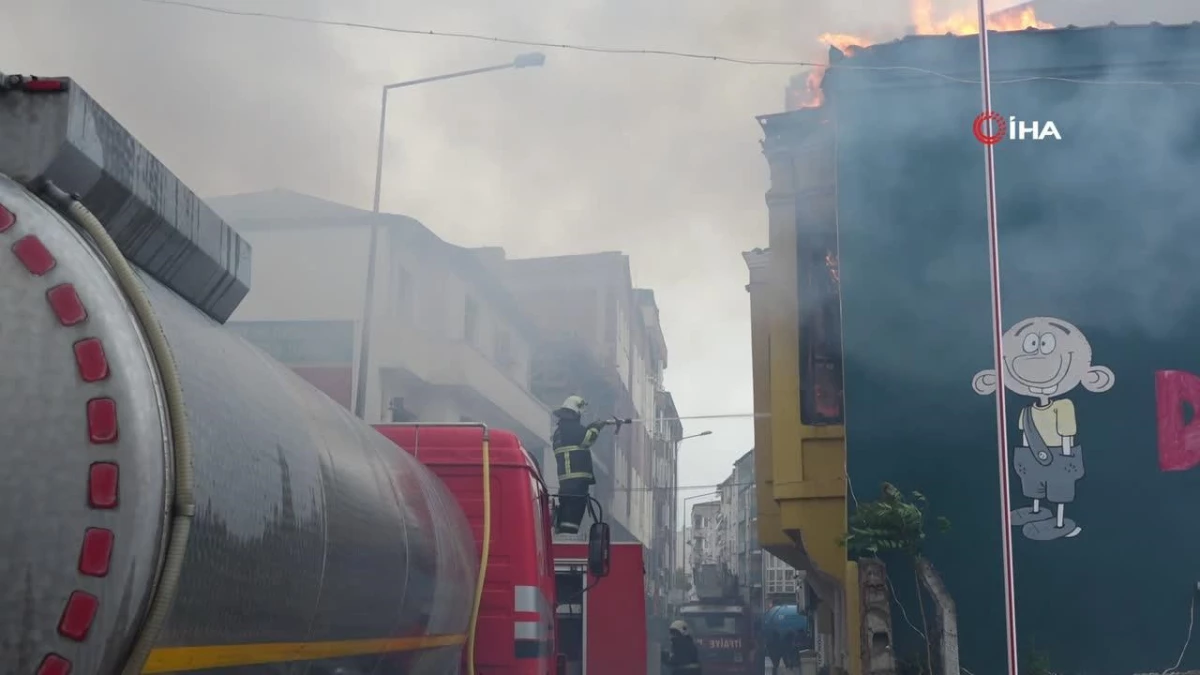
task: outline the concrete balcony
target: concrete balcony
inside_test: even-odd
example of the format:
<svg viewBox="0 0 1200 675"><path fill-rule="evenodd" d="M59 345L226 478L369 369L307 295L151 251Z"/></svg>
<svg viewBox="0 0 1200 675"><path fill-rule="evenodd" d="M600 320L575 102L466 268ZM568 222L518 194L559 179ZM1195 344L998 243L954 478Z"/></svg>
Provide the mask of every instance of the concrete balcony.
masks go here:
<svg viewBox="0 0 1200 675"><path fill-rule="evenodd" d="M420 395L449 394L457 400L459 410L470 410L476 419L509 427L527 442L533 437L543 444L549 444L551 425L550 411L523 386L486 356L464 341L447 339L424 330L409 322L387 317L379 320L373 329L371 359L381 372L386 391L389 384ZM435 421L458 422L458 418Z"/></svg>

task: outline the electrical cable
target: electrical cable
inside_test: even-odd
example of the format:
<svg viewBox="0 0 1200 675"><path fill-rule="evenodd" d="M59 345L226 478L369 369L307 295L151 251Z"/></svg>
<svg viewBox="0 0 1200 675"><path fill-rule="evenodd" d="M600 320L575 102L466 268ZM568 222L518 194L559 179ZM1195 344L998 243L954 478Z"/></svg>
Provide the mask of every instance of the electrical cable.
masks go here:
<svg viewBox="0 0 1200 675"><path fill-rule="evenodd" d="M981 60L981 78L977 80L956 77L928 69L908 66L858 66L851 64L825 64L799 60L753 59L652 48L625 48L581 45L562 42L523 40L469 33L397 28L366 23L309 18L266 12L255 12L214 7L180 0L138 0L145 3L174 6L224 15L266 19L412 35L461 39L524 46L607 54L669 57L730 63L739 65L805 67L829 69L884 71L902 71L923 74L958 83L981 86L984 114L991 112L991 86L1046 81L1078 84L1120 86L1200 86L1198 81L1098 80L1044 76L1035 76L1003 80L991 80L988 57L985 0L978 0ZM996 209L994 191L994 156L990 145L985 147L987 170L986 180L988 203L990 262L992 269L993 322L995 331L1002 331L1000 307ZM1009 674L1017 675L1015 609L1012 591L1011 532L1006 522L1004 526L1007 626ZM1005 407L1002 369L997 366L997 421L1001 481L1007 482L1007 443L1005 431ZM735 414L685 416L654 418L654 421L673 421L744 418L770 418L770 413L743 413ZM1189 646L1195 621L1195 598L1193 594L1187 638L1179 658L1163 675L1177 671ZM614 491L651 491L670 487L616 488ZM711 485L675 486L676 490L707 488ZM996 335L996 362L1001 358L1000 335ZM1002 499L1007 499L1007 485L1001 488ZM901 605L906 622L912 625ZM651 420L633 419L644 424Z"/></svg>
<svg viewBox="0 0 1200 675"><path fill-rule="evenodd" d="M1193 591L1189 612L1189 621L1185 641L1178 658L1174 665L1161 673L1161 675L1170 675L1178 671L1188 650L1193 633L1195 622L1196 596L1199 591Z"/></svg>
<svg viewBox="0 0 1200 675"><path fill-rule="evenodd" d="M678 51L660 48L627 48L577 44L544 40L526 40L472 33L401 28L368 23L312 18L268 12L260 12L222 8L181 0L136 0L143 3L177 7L236 17L257 18L419 36L479 41L522 46L612 55L655 56L726 63L750 66L803 67L840 70L893 71L922 74L961 84L980 85L982 81L957 77L928 69L911 66L862 66L844 63L832 64L800 60L743 58L719 54ZM1013 84L1042 81L1095 85L1128 86L1200 86L1200 81L1098 80L1045 76L1030 76L1004 80L992 80L990 85Z"/></svg>

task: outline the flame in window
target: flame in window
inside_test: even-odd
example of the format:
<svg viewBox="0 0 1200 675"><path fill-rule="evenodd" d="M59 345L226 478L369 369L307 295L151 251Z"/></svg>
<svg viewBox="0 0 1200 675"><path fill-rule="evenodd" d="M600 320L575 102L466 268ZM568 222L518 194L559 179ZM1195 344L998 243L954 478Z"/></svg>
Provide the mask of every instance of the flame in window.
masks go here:
<svg viewBox="0 0 1200 675"><path fill-rule="evenodd" d="M837 255L832 252L827 252L825 256L825 264L830 276L836 284L840 284L839 260Z"/></svg>

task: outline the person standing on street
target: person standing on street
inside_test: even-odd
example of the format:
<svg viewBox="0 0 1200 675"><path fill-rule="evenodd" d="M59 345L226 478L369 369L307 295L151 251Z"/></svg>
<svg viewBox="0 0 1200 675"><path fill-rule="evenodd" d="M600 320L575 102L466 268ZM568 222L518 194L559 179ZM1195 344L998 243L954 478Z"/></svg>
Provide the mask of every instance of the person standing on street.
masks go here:
<svg viewBox="0 0 1200 675"><path fill-rule="evenodd" d="M687 623L681 620L675 620L670 627L670 651L664 650L662 654L662 663L670 668L670 675L702 675L698 651Z"/></svg>

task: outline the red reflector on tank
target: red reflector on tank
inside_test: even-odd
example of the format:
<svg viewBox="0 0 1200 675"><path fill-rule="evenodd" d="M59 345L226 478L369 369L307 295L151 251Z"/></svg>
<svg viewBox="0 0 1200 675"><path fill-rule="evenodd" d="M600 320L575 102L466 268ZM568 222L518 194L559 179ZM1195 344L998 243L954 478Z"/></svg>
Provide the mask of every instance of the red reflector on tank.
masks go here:
<svg viewBox="0 0 1200 675"><path fill-rule="evenodd" d="M106 379L109 374L109 370L102 342L97 338L88 338L77 342L74 346L74 351L79 373L84 382L96 382Z"/></svg>
<svg viewBox="0 0 1200 675"><path fill-rule="evenodd" d="M98 610L99 602L97 597L82 591L74 591L69 598L59 623L58 630L64 637L81 642L86 638Z"/></svg>
<svg viewBox="0 0 1200 675"><path fill-rule="evenodd" d="M87 313L77 292L72 284L61 284L50 289L47 293L47 299L52 309L62 325L71 326L81 323L87 319Z"/></svg>
<svg viewBox="0 0 1200 675"><path fill-rule="evenodd" d="M18 240L12 247L13 252L29 272L37 276L42 276L52 269L56 263L55 259L38 237L33 235L28 235Z"/></svg>
<svg viewBox="0 0 1200 675"><path fill-rule="evenodd" d="M116 403L112 398L98 398L88 401L87 408L87 422L90 441L95 444L106 444L116 442L118 435L118 425Z"/></svg>
<svg viewBox="0 0 1200 675"><path fill-rule="evenodd" d="M16 216L2 205L0 205L0 233L6 232L8 230L16 223Z"/></svg>
<svg viewBox="0 0 1200 675"><path fill-rule="evenodd" d="M90 468L88 487L88 495L89 503L92 508L103 509L115 508L118 504L119 482L119 469L116 463L101 462L92 464Z"/></svg>
<svg viewBox="0 0 1200 675"><path fill-rule="evenodd" d="M64 658L56 654L49 654L43 660L36 671L36 675L69 675L71 668L71 662Z"/></svg>
<svg viewBox="0 0 1200 675"><path fill-rule="evenodd" d="M88 528L85 532L79 563L79 570L82 574L95 577L105 577L108 573L114 542L114 535L111 530L100 528Z"/></svg>
<svg viewBox="0 0 1200 675"><path fill-rule="evenodd" d="M60 80L48 79L37 79L28 81L22 84L21 88L25 91L34 92L43 92L66 91L66 82Z"/></svg>

